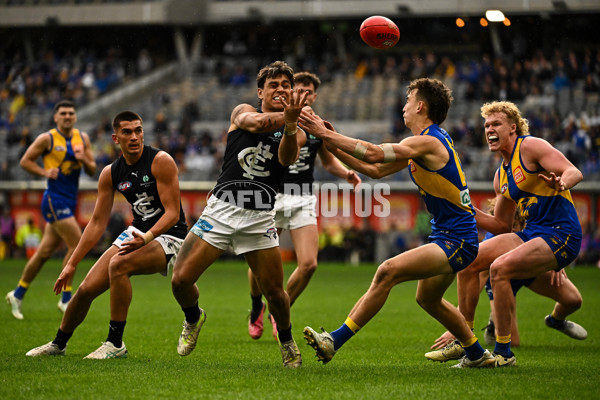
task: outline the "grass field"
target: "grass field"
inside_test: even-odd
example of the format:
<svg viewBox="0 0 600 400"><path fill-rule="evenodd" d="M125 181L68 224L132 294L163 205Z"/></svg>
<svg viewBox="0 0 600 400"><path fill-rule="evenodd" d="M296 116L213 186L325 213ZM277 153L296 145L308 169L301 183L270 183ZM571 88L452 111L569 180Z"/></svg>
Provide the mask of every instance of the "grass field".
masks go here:
<svg viewBox="0 0 600 400"><path fill-rule="evenodd" d="M553 302L524 289L518 295L518 312L522 346L516 349L518 367L493 370L455 370L448 364L431 363L422 356L442 330L441 326L421 310L414 300L416 283L404 283L395 288L382 311L325 366L317 362L311 349L301 337L305 325L333 330L343 322L354 303L367 288L375 270L373 265L351 267L339 264L321 264L311 283L292 309L293 332L303 355L303 368L288 371L282 367L278 348L270 333L268 321L263 337L255 342L248 337L246 319L250 302L244 263L238 262L216 262L199 281L200 304L207 312L208 319L199 337L198 347L189 357L177 356L176 346L183 315L171 293L169 279L158 275L133 277L134 296L124 337L130 358L102 361L81 359L106 340L109 316L108 292L97 299L84 322L75 333L69 344L66 357L32 359L24 356L25 352L54 338L61 316L56 306L58 299L50 290L59 270L59 262L55 260L48 263L27 294L23 308L25 321L14 320L6 304L0 315L0 399L143 399L152 398L293 399L304 398L349 399L376 398L442 399L465 398L500 399L517 398L589 399L598 398L600 369L600 270L593 268L569 269L568 274L583 294L584 306L572 318L588 329L589 337L584 341L576 341L546 327L542 318L552 310ZM14 288L24 264L22 260L0 261L1 296ZM486 324L490 304L482 297L475 324L478 329ZM85 261L77 272L76 281L81 281L92 261ZM447 292L447 299L456 303L456 290L454 286ZM294 266L286 265L288 275Z"/></svg>

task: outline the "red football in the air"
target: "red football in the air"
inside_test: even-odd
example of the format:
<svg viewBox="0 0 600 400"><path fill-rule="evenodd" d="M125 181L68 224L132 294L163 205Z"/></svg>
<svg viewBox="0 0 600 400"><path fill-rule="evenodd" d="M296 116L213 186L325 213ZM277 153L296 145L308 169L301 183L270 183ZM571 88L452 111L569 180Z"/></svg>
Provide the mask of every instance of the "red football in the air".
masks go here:
<svg viewBox="0 0 600 400"><path fill-rule="evenodd" d="M388 18L381 16L371 16L363 21L360 27L360 36L365 43L374 48L381 49L389 49L396 45L400 37L400 31L396 24Z"/></svg>

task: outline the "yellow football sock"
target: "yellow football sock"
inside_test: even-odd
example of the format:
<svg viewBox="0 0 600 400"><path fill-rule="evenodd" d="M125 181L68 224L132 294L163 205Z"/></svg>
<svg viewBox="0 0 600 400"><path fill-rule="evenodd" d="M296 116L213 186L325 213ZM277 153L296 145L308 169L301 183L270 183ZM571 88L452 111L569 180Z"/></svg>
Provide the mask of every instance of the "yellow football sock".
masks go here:
<svg viewBox="0 0 600 400"><path fill-rule="evenodd" d="M511 336L510 334L506 336L498 336L497 335L496 340L498 343L502 343L505 344L510 342L511 340Z"/></svg>
<svg viewBox="0 0 600 400"><path fill-rule="evenodd" d="M353 321L348 317L345 322L345 323L348 327L353 332L355 333L359 331L361 327L359 326Z"/></svg>
<svg viewBox="0 0 600 400"><path fill-rule="evenodd" d="M471 338L464 342L461 342L461 345L463 348L472 346L473 344L477 342L478 339L477 338L474 334Z"/></svg>

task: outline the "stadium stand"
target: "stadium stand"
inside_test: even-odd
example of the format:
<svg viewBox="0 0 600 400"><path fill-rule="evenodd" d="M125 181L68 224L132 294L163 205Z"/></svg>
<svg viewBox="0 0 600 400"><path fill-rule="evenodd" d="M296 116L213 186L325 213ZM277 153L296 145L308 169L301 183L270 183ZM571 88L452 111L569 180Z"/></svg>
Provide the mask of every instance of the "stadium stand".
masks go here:
<svg viewBox="0 0 600 400"><path fill-rule="evenodd" d="M147 126L149 140L174 153L195 166L182 179L199 179L194 172L200 165L195 149L203 136L218 144L232 106L241 99L253 100L255 89L253 79L257 66L273 58L286 59L298 68L314 71L324 79L317 111L349 134L375 141L396 141L405 135L401 112L406 82L418 76L433 76L444 80L453 90L456 99L445 127L450 132L464 156L467 171L475 180L486 180L496 166L482 143L478 111L482 102L494 99L505 99L517 102L534 125L533 133L557 144L589 176L598 177L600 53L589 28L598 18L598 6L587 15L572 11L542 10L551 16L535 11L528 14L511 16L516 28L482 30L473 17L467 29L457 30L442 3L438 17L432 17L427 9L421 11L421 18L409 19L398 16L403 38L398 47L388 52L372 52L360 44L354 28L361 21L354 17L325 21L307 20L296 28L281 27L271 21L244 15L234 27L218 23L224 8L234 14L234 3L257 5L255 1L239 2L202 2L215 22L182 30L174 22L168 27L149 27L136 34L135 29L103 27L85 21L75 27L47 22L46 27L16 28L23 38L45 35L55 39L39 46L26 39L13 39L0 46L0 138L7 146L0 153L2 179L23 179L16 162L29 134L46 129L52 104L62 97L74 98L80 108L80 121L100 144L99 159L107 162L115 156L104 138L107 129L98 125L98 120L107 119L112 110L127 104L149 119L162 114L168 122L162 130L155 129L151 120ZM63 10L72 5L96 5L106 9L128 5L168 6L166 1L46 0L0 1L0 10L38 5ZM330 0L337 16L344 17L343 1ZM541 27L540 34L525 36L527 26ZM551 29L561 19L569 21L560 31ZM412 13L419 13L414 2L408 2ZM201 178L215 178L213 170ZM72 18L67 11L62 18L67 22ZM406 175L399 174L395 179L407 179ZM191 38L203 36L197 44ZM284 20L291 15L284 13L280 18Z"/></svg>

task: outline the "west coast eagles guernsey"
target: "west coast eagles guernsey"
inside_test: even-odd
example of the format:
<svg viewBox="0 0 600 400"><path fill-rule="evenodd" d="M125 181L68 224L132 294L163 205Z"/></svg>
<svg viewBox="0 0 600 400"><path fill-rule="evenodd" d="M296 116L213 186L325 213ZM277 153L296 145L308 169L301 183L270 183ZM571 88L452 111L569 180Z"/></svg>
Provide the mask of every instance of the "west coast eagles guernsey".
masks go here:
<svg viewBox="0 0 600 400"><path fill-rule="evenodd" d="M317 138L307 133L307 140L304 146L300 150L299 158L294 164L290 165L288 169L284 174L282 184L279 188L280 193L297 195L308 194L313 194L312 188L314 180L314 165L317 154L323 143L322 139Z"/></svg>
<svg viewBox="0 0 600 400"><path fill-rule="evenodd" d="M227 142L223 165L215 187L211 193L221 200L242 208L266 211L273 209L276 193L282 181L283 175L287 168L280 164L278 158L278 150L283 135L284 126L267 133L254 133L241 129L237 129L228 133Z"/></svg>
<svg viewBox="0 0 600 400"><path fill-rule="evenodd" d="M433 124L424 130L420 135L428 135L434 137L442 143L449 153L449 160L444 167L436 171L430 170L415 159L409 160L409 170L411 178L417 186L429 212L432 216L432 232L431 237L441 234L450 235L474 244L478 243L475 215L475 211L471 203L466 180L457 154L453 146L453 142L449 135L437 125Z"/></svg>
<svg viewBox="0 0 600 400"><path fill-rule="evenodd" d="M132 225L143 232L146 232L155 225L155 224L165 212L157 189L156 180L152 173L151 168L154 159L159 150L149 146L144 146L143 152L141 157L134 165L128 165L122 155L111 164L111 174L113 187L125 197L132 207L133 221ZM164 234L183 239L187 233L187 227L183 210L180 203L180 216L179 221Z"/></svg>
<svg viewBox="0 0 600 400"><path fill-rule="evenodd" d="M541 171L529 171L522 162L520 151L521 144L528 136L517 137L509 165L502 164L498 170L500 192L504 197L517 203L518 211L527 224L524 229L535 226L542 227L558 227L581 238L581 228L569 189L559 192L547 185L538 175Z"/></svg>
<svg viewBox="0 0 600 400"><path fill-rule="evenodd" d="M78 188L82 165L82 161L76 159L73 148L78 146L85 147L85 143L79 129L72 129L72 134L70 138L66 137L57 129L51 129L48 133L51 139L50 149L43 153L42 158L44 167L47 171L52 168L59 168L59 173L57 179L47 179L47 190L53 197L58 196L69 200L74 203L77 198Z"/></svg>

